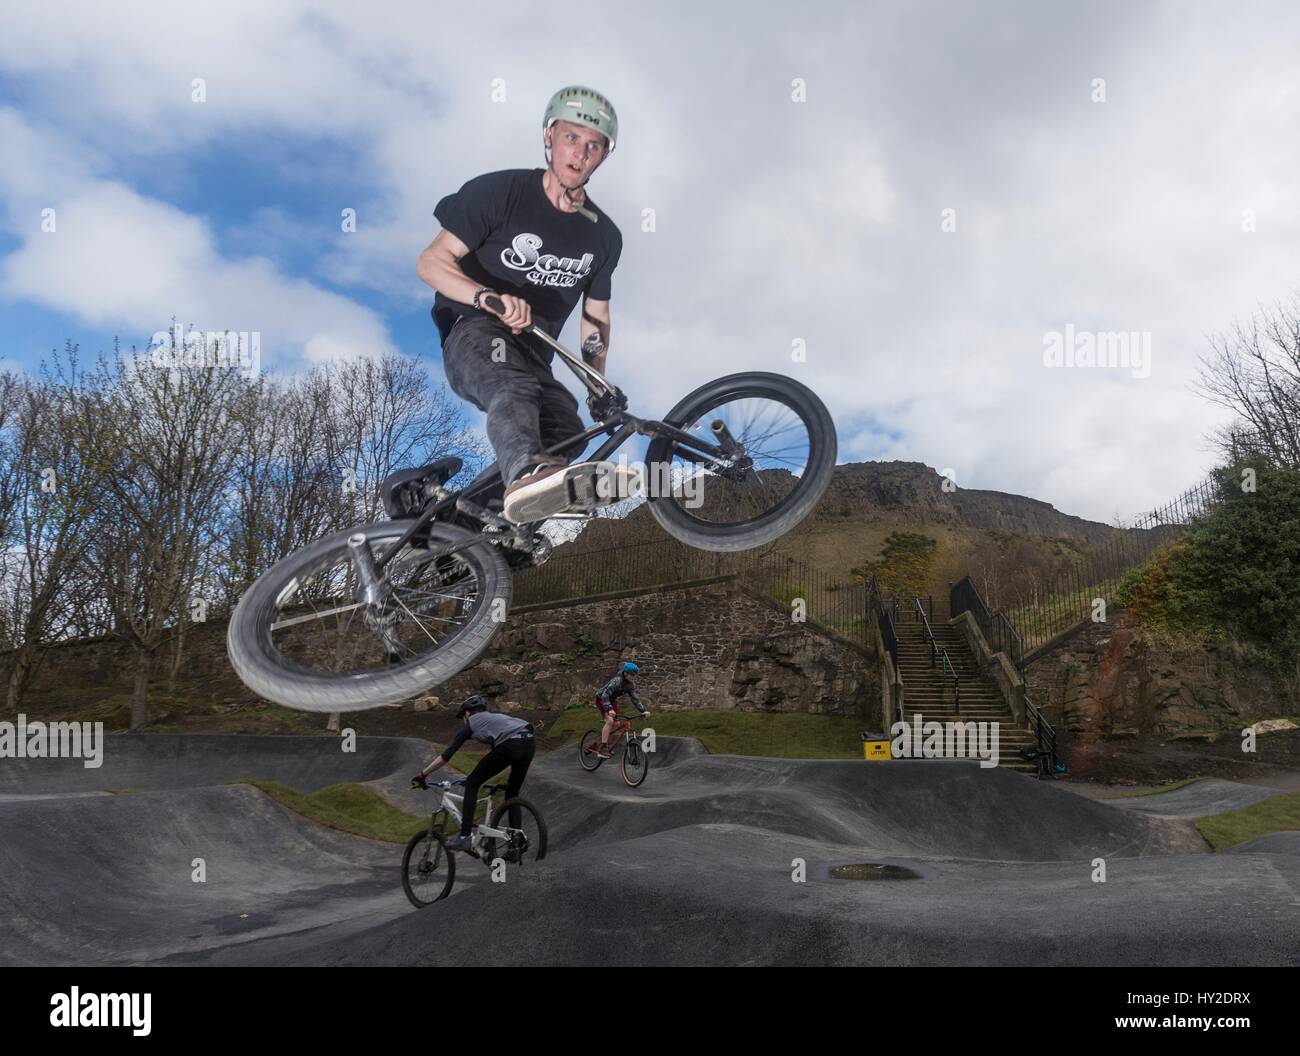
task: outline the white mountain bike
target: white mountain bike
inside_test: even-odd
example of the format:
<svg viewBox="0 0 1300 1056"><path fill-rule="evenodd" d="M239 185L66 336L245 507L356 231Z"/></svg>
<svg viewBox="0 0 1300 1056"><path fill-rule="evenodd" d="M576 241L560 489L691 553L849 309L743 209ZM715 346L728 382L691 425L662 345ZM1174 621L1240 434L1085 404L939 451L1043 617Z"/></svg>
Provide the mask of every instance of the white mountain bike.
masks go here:
<svg viewBox="0 0 1300 1056"><path fill-rule="evenodd" d="M429 783L426 788L442 790L442 799L438 809L432 812L429 826L413 835L406 847L402 862L402 887L411 903L419 909L450 895L455 879L455 855L446 847L445 834L450 828L459 831L462 820L463 795L454 794L449 789L466 784L463 778ZM486 793L477 803L488 823L474 826L471 832L471 847L465 853L478 858L490 870L499 860L514 868L544 858L547 846L547 829L538 811L527 801L518 797L506 800L493 810L491 806L493 795L507 790L507 785L485 784L481 789Z"/></svg>

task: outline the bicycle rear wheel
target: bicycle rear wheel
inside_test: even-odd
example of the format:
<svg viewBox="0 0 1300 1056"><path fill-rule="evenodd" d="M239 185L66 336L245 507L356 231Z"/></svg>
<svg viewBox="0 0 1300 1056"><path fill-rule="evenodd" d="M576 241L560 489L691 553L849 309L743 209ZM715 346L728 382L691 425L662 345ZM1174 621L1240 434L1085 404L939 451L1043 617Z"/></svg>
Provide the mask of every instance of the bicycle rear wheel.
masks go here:
<svg viewBox="0 0 1300 1056"><path fill-rule="evenodd" d="M538 811L526 800L518 797L504 801L491 815L489 826L494 829L506 828L510 831L508 837L492 837L485 840L482 855L483 861L490 866L495 858L501 858L509 865L518 865L543 859L546 853L548 833L545 825ZM517 809L519 816L517 825L511 821L510 814Z"/></svg>
<svg viewBox="0 0 1300 1056"><path fill-rule="evenodd" d="M694 547L717 552L745 551L784 536L813 511L829 484L838 453L834 422L821 400L806 386L785 376L759 371L726 376L695 390L676 405L662 421L709 443L732 444L731 454L714 459L672 438L656 438L648 445L646 459L652 478L650 511L668 534Z"/></svg>
<svg viewBox="0 0 1300 1056"><path fill-rule="evenodd" d="M415 834L407 844L402 861L402 887L409 901L419 909L447 897L453 887L455 878L455 857L447 850L442 836L436 832L431 834L427 828Z"/></svg>
<svg viewBox="0 0 1300 1056"><path fill-rule="evenodd" d="M394 545L407 529L407 523L389 520L330 535L276 563L243 594L230 620L227 637L228 658L243 683L261 696L285 706L308 711L358 711L410 699L439 684L473 663L503 626L495 614L510 611L511 573L499 549L461 529L438 522L429 526L427 546L405 544L380 574L380 602L368 605L359 584L357 551L364 548L376 558Z"/></svg>
<svg viewBox="0 0 1300 1056"><path fill-rule="evenodd" d="M595 751L600 742L600 730L588 730L583 736L579 745L579 762L583 769L589 772L596 770L604 760Z"/></svg>

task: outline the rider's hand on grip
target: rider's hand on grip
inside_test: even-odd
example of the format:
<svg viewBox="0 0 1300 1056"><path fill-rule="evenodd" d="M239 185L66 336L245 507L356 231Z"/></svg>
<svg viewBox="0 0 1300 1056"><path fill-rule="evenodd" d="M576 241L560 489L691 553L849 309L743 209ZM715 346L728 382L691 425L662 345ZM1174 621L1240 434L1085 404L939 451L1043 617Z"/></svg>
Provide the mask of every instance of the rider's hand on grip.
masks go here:
<svg viewBox="0 0 1300 1056"><path fill-rule="evenodd" d="M603 422L613 416L617 411L627 409L627 397L616 387L610 392L604 393L598 396L589 392L587 399L587 405L594 422Z"/></svg>
<svg viewBox="0 0 1300 1056"><path fill-rule="evenodd" d="M411 779L411 788L418 788L427 790L428 787L425 774L421 773Z"/></svg>
<svg viewBox="0 0 1300 1056"><path fill-rule="evenodd" d="M505 325L509 326L515 335L532 326L531 305L521 298L507 294L498 295L484 295L480 303L487 311L498 316ZM495 304L499 301L503 307L502 311L495 310Z"/></svg>

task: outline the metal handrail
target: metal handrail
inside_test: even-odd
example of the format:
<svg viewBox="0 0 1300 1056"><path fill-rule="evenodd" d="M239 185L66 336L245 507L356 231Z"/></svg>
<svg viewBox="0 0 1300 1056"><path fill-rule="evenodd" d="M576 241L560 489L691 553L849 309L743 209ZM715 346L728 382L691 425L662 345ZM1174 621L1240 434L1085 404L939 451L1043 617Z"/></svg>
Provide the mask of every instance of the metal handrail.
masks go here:
<svg viewBox="0 0 1300 1056"><path fill-rule="evenodd" d="M1004 612L992 614L969 575L950 589L950 607L954 616L966 611L970 612L985 634L989 647L996 652L1009 650L996 648L1003 643L1000 638L991 634L995 620L1001 620L1009 634L1005 643L1011 649L1011 658L1017 669L1021 669L1022 645L1019 633ZM1057 731L1025 693L1022 697L1030 724L1034 733L1039 752L1048 759L1053 774L1057 763Z"/></svg>
<svg viewBox="0 0 1300 1056"><path fill-rule="evenodd" d="M1044 753L1048 761L1050 774L1054 774L1058 762L1057 757L1057 732L1055 728L1025 694L1023 698L1027 715L1031 716L1036 740L1040 752ZM1039 773L1042 777L1042 766Z"/></svg>
<svg viewBox="0 0 1300 1056"><path fill-rule="evenodd" d="M895 627L895 620L891 619L889 610L885 606L878 582L872 575L867 582L867 592L868 610L874 609L874 614L880 627L882 639L893 663L897 670L898 662L897 641Z"/></svg>
<svg viewBox="0 0 1300 1056"><path fill-rule="evenodd" d="M901 682L896 631L894 621L891 617L890 610L886 608L884 598L877 579L873 574L867 580L867 607L869 620L874 618L887 653L891 659L896 678ZM905 706L899 701L896 716L899 721L905 721Z"/></svg>
<svg viewBox="0 0 1300 1056"><path fill-rule="evenodd" d="M920 597L916 597L914 601L917 612L931 646L931 668L935 667L939 656L942 656L944 666L953 679L955 712L960 715L960 679L946 649L938 645ZM942 674L945 668L941 668Z"/></svg>

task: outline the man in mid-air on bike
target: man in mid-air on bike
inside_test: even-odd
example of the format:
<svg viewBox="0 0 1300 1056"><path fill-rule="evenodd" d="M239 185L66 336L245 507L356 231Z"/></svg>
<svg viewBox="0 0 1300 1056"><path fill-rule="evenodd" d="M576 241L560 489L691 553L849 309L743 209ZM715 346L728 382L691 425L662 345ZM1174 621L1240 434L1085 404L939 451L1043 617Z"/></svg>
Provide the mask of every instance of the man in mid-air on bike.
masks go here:
<svg viewBox="0 0 1300 1056"><path fill-rule="evenodd" d="M641 703L636 693L632 677L639 672L639 666L634 662L628 661L623 664L619 672L598 691L595 704L604 719L600 742L597 748L597 754L603 759L611 758L608 743L618 718L618 698L625 693L644 718L650 714Z"/></svg>
<svg viewBox="0 0 1300 1056"><path fill-rule="evenodd" d="M521 333L535 324L556 340L579 297L584 297L581 325L583 359L603 375L610 334L611 276L622 252L622 238L618 228L589 197L584 186L616 145L618 123L614 108L602 94L584 86L568 86L552 96L542 120L547 169L505 169L476 177L439 202L434 214L444 228L418 258L417 275L437 291L432 314L440 334L446 378L453 391L486 413L486 430L505 486L503 516L515 523L531 523L570 510L565 478L597 469L614 476L604 493L615 499L628 494L630 471L605 462L569 466L584 444L548 455L545 449L584 431L575 399L551 372L552 350L537 338ZM506 310L498 316L483 301L489 294L500 298Z"/></svg>
<svg viewBox="0 0 1300 1056"><path fill-rule="evenodd" d="M525 721L505 715L488 712L488 701L480 695L473 695L463 702L456 714L457 719L464 718L465 722L445 749L415 776L412 783L423 788L428 774L443 767L468 739L488 744L490 750L465 779L460 835L446 842L449 850L469 850L479 790L485 781L509 765L510 771L507 783L506 800L518 797L535 752L535 744L532 726ZM510 825L517 828L521 825L519 808L515 807L509 810Z"/></svg>

